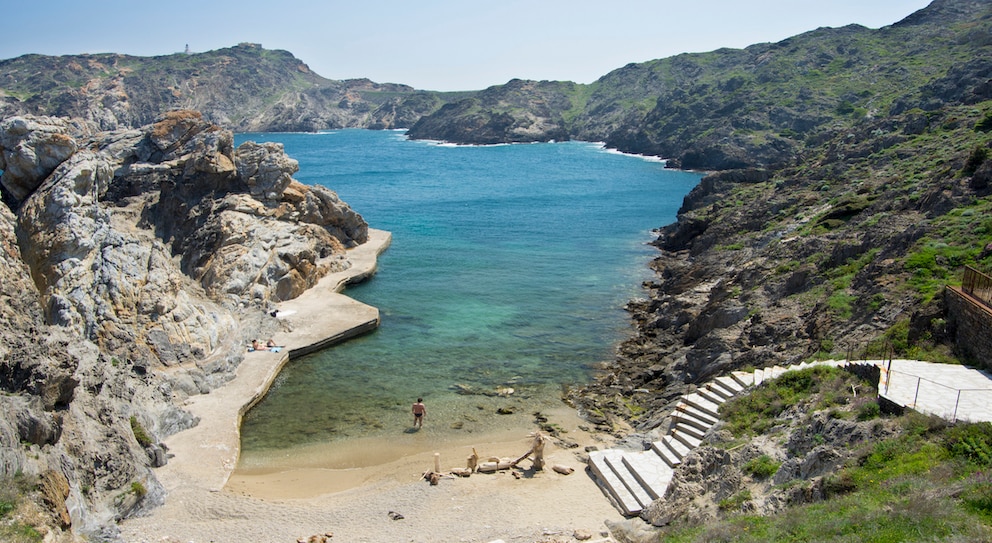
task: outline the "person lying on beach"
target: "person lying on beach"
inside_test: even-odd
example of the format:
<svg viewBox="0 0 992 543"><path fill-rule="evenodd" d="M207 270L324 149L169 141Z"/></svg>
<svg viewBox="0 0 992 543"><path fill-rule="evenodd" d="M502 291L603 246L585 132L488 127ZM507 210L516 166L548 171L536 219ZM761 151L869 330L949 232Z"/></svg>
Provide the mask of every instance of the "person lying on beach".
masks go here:
<svg viewBox="0 0 992 543"><path fill-rule="evenodd" d="M249 352L255 351L266 350L270 350L270 346L261 346L258 340L253 338L251 346L249 349Z"/></svg>

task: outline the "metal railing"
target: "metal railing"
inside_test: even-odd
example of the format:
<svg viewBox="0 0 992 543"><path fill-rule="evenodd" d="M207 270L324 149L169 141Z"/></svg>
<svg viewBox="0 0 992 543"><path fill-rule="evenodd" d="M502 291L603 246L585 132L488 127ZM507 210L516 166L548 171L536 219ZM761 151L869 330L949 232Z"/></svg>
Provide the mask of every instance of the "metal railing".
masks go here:
<svg viewBox="0 0 992 543"><path fill-rule="evenodd" d="M872 342L868 342L862 345L849 345L846 351L846 360L850 361L861 360L878 360L885 361L889 363L895 358L895 348L889 341L876 341Z"/></svg>
<svg viewBox="0 0 992 543"><path fill-rule="evenodd" d="M981 272L970 266L966 266L962 280L962 291L968 294L988 307L992 309L992 277Z"/></svg>

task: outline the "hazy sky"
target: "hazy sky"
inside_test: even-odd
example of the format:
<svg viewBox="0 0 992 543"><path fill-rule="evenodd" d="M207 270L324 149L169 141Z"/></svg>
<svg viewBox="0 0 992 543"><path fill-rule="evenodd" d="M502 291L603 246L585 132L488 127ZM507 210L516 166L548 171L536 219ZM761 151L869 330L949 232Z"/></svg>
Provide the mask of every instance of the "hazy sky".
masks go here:
<svg viewBox="0 0 992 543"><path fill-rule="evenodd" d="M930 0L575 0L319 0L175 0L168 2L101 0L0 0L3 23L0 33L0 60L31 53L52 55L113 52L145 56L163 55L182 51L188 43L191 51L205 51L248 42L260 43L267 49L287 49L325 78L338 79L366 77L378 82L403 83L427 90L474 90L507 82L510 78L564 80L587 83L622 65L691 52L702 52L724 47L740 48L758 42L773 42L820 27L837 27L855 23L874 28L889 25L928 5Z"/></svg>

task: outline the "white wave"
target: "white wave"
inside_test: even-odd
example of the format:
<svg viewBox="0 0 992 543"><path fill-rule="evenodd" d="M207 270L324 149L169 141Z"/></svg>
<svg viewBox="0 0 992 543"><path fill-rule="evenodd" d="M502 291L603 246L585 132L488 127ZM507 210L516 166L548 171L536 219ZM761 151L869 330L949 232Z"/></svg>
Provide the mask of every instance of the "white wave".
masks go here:
<svg viewBox="0 0 992 543"><path fill-rule="evenodd" d="M603 149L606 153L632 157L641 159L645 161L665 164L669 160L664 158L656 156L622 152L618 150L610 148L605 148L605 144Z"/></svg>

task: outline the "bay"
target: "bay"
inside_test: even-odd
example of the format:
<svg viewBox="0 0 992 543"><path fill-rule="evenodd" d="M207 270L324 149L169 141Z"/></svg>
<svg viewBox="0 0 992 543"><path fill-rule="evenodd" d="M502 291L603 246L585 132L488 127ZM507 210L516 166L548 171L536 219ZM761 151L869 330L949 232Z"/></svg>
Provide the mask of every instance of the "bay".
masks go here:
<svg viewBox="0 0 992 543"><path fill-rule="evenodd" d="M296 180L330 187L374 228L393 232L392 246L380 256L378 273L368 282L347 288L346 294L380 309L382 324L377 331L286 365L265 399L244 416L241 465L261 466L296 449L345 447L357 440L403 445L405 451L425 450L475 435L517 427L535 412L559 407L562 387L589 381L596 364L612 359L615 347L629 332L629 318L622 308L629 299L641 296L640 283L651 277L647 264L657 251L649 245L653 229L672 222L685 194L699 182L700 174L668 170L659 161L613 153L596 144L577 142L490 146L456 146L409 140L399 131L342 130L312 134L238 134L235 141L278 141L300 165ZM428 421L420 432L411 430L410 403L423 396L428 407ZM327 467L350 467L364 460L346 454ZM496 396L511 387L513 395Z"/></svg>

